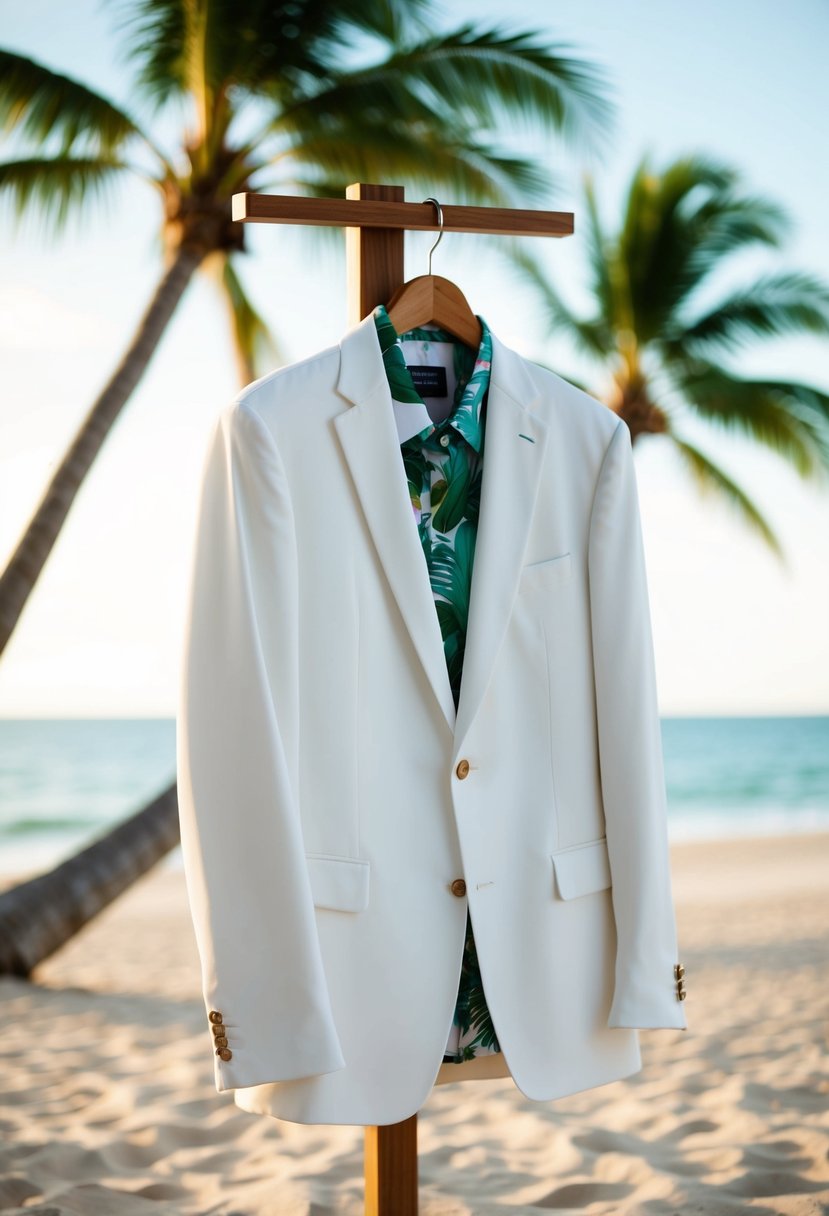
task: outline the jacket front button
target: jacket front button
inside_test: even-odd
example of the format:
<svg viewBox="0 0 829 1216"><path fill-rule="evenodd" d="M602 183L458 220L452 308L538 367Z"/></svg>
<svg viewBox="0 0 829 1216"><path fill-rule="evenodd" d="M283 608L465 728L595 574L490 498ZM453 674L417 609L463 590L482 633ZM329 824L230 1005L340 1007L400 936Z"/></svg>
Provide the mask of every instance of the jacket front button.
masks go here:
<svg viewBox="0 0 829 1216"><path fill-rule="evenodd" d="M466 894L466 884L463 878L454 879L450 885L450 889L454 895L460 897Z"/></svg>
<svg viewBox="0 0 829 1216"><path fill-rule="evenodd" d="M218 1049L216 1054L224 1061L229 1061L232 1057L232 1051L228 1048L224 1047Z"/></svg>
<svg viewBox="0 0 829 1216"><path fill-rule="evenodd" d="M470 767L468 760L462 759L456 767L456 774L460 779L464 779L468 775Z"/></svg>

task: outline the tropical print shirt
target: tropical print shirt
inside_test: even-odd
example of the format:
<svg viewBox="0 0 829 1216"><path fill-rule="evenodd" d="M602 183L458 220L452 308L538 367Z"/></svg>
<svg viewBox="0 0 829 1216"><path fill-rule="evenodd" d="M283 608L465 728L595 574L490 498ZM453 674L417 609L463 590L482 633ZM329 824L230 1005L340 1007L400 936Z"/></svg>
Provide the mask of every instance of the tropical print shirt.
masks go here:
<svg viewBox="0 0 829 1216"><path fill-rule="evenodd" d="M382 303L373 312L386 372L411 500L433 592L456 710L459 702L473 562L479 512L485 432L486 402L489 384L492 345L489 327L480 315L482 334L477 354L450 333L432 324L397 334ZM500 1051L483 989L468 907L467 922L458 995L443 1062L456 1063ZM416 383L433 402L431 411L417 390Z"/></svg>

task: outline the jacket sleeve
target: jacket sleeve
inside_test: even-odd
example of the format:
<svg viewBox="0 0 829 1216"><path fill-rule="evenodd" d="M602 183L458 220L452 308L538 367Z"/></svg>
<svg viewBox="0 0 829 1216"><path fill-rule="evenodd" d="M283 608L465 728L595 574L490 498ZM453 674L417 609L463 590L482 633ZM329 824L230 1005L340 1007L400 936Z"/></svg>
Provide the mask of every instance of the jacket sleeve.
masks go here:
<svg viewBox="0 0 829 1216"><path fill-rule="evenodd" d="M345 1067L324 973L298 805L298 583L294 522L285 471L269 428L250 406L237 400L220 413L208 438L190 572L179 683L176 738L178 799L183 866L200 961L206 1017L206 1046L213 1053L216 1090L221 1091L335 1071ZM231 1058L223 1061L215 1050L210 1013L223 1025Z"/></svg>
<svg viewBox="0 0 829 1216"><path fill-rule="evenodd" d="M675 916L671 888L666 793L645 558L631 438L627 424L620 419L608 445L596 487L590 523L588 566L600 772L617 939L613 1000L608 1017L608 1027L688 1029L684 1007L674 969L678 961Z"/></svg>

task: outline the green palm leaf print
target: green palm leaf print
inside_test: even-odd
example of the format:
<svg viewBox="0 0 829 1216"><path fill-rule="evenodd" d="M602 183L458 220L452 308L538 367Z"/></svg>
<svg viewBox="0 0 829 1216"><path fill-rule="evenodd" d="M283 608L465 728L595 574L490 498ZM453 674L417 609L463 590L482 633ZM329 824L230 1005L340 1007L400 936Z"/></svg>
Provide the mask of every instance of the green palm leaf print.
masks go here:
<svg viewBox="0 0 829 1216"><path fill-rule="evenodd" d="M443 466L443 473L447 488L441 498L439 507L434 510L434 527L445 535L459 524L465 513L465 508L471 479L470 464L466 449L460 445L450 448L448 456Z"/></svg>

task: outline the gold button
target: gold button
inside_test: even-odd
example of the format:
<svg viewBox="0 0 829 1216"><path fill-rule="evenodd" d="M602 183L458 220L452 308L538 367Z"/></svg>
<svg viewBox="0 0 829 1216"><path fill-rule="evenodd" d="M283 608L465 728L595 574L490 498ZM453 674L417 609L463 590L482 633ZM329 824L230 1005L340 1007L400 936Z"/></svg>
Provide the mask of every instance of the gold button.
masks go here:
<svg viewBox="0 0 829 1216"><path fill-rule="evenodd" d="M221 1023L214 1023L211 1028L214 1036L223 1036L225 1033L225 1026Z"/></svg>
<svg viewBox="0 0 829 1216"><path fill-rule="evenodd" d="M676 979L679 980L684 976L685 972L685 968L681 963L677 963L674 967L674 974Z"/></svg>
<svg viewBox="0 0 829 1216"><path fill-rule="evenodd" d="M228 1047L228 1039L224 1036L218 1036L214 1041L214 1045L218 1048Z"/></svg>
<svg viewBox="0 0 829 1216"><path fill-rule="evenodd" d="M216 1010L211 1010L209 1013L209 1020L214 1023L222 1023L222 1015L220 1011Z"/></svg>
<svg viewBox="0 0 829 1216"><path fill-rule="evenodd" d="M677 988L677 999L681 1001L685 999L687 994L685 988Z"/></svg>
<svg viewBox="0 0 829 1216"><path fill-rule="evenodd" d="M462 759L456 767L456 774L460 779L464 779L468 775L470 768L468 760Z"/></svg>
<svg viewBox="0 0 829 1216"><path fill-rule="evenodd" d="M466 884L463 878L454 879L450 885L450 889L454 895L459 897L464 895L466 892Z"/></svg>
<svg viewBox="0 0 829 1216"><path fill-rule="evenodd" d="M224 1061L229 1061L232 1057L232 1051L226 1047L218 1048L216 1054Z"/></svg>

